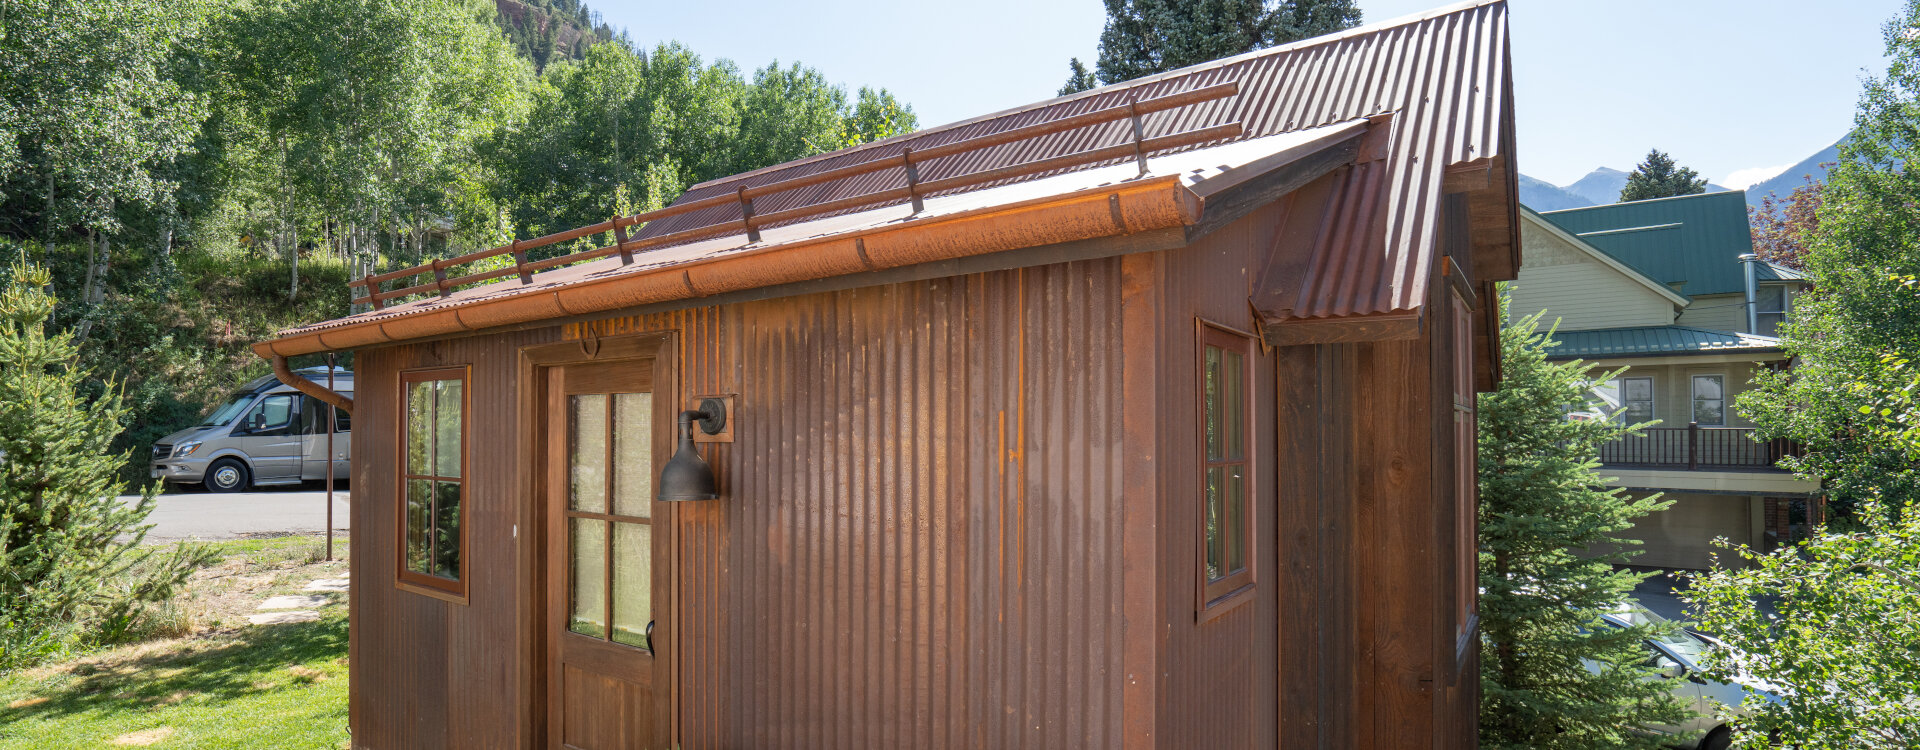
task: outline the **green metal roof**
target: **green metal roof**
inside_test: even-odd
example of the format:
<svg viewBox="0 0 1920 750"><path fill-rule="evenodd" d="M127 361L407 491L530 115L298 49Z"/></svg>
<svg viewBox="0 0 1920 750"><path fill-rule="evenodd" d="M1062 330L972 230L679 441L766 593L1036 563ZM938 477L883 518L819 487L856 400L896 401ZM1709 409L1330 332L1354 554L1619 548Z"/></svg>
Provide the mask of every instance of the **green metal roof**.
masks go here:
<svg viewBox="0 0 1920 750"><path fill-rule="evenodd" d="M1549 356L1554 359L1596 359L1630 356L1671 356L1736 352L1781 352L1779 338L1682 326L1652 326L1555 332L1553 338L1559 345L1549 350Z"/></svg>
<svg viewBox="0 0 1920 750"><path fill-rule="evenodd" d="M1689 296L1745 292L1745 276L1738 256L1753 252L1744 191L1727 191L1705 194L1621 203L1540 213L1545 218L1611 256L1663 283L1686 282L1679 290ZM1764 267L1758 275L1764 278L1770 273Z"/></svg>
<svg viewBox="0 0 1920 750"><path fill-rule="evenodd" d="M1807 277L1802 272L1780 265L1769 262L1761 265L1756 274L1756 280L1761 281L1806 281Z"/></svg>

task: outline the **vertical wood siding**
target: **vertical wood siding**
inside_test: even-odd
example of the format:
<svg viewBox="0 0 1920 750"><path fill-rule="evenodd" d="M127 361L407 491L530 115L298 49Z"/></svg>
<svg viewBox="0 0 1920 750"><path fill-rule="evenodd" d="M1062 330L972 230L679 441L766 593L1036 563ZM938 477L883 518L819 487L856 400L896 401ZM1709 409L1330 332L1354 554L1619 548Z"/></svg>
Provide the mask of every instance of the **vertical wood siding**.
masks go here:
<svg viewBox="0 0 1920 750"><path fill-rule="evenodd" d="M680 397L736 393L735 442L701 447L718 471L724 500L680 505L680 724L684 747L1110 747L1120 745L1122 648L1152 629L1123 622L1121 375L1121 259L1108 259L573 325L594 335L677 330ZM354 723L358 747L385 748L524 747L515 712L539 690L507 644L522 634L514 581L532 546L515 547L519 443L514 376L519 348L560 339L555 328L372 350L361 353L360 444L356 456ZM393 472L399 369L442 364L473 364L470 603L464 606L393 589Z"/></svg>

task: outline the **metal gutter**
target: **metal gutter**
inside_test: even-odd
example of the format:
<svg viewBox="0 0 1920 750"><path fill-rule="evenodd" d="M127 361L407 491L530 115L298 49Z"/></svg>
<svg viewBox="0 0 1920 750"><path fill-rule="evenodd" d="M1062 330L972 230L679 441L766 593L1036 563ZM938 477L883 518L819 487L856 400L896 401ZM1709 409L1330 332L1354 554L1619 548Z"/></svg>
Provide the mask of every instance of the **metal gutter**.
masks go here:
<svg viewBox="0 0 1920 750"><path fill-rule="evenodd" d="M304 394L311 396L342 410L350 416L353 414L353 400L338 392L331 390L293 372L285 356L269 354L263 354L271 363L274 375L281 382ZM254 348L259 352L259 345Z"/></svg>

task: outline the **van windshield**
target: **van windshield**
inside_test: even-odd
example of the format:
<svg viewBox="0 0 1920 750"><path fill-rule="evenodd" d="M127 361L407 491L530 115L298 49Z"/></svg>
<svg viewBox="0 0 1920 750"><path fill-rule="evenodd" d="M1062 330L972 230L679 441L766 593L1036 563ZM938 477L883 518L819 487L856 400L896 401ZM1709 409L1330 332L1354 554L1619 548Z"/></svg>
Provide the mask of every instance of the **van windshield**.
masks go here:
<svg viewBox="0 0 1920 750"><path fill-rule="evenodd" d="M215 427L227 425L237 417L253 399L253 394L249 393L234 394L222 405L210 414L199 426L206 427Z"/></svg>

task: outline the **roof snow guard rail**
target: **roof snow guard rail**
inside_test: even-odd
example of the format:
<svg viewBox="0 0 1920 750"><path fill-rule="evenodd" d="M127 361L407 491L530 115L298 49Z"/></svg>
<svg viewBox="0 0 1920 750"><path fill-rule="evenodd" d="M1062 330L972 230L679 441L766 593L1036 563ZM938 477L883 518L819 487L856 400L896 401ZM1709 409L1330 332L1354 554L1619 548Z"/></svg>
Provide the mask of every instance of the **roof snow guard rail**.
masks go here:
<svg viewBox="0 0 1920 750"><path fill-rule="evenodd" d="M904 148L897 158L887 157L759 186L743 186L734 192L614 219L592 225L381 274L371 274L349 283L350 288L366 288L370 293L353 299L354 304L370 304L377 311L390 299L432 292L445 299L456 288L516 274L525 286L537 271L618 254L624 265L634 262L634 252L744 231L750 244L760 242L760 227L885 202L910 200L915 214L923 210L922 198L929 194L1115 159L1134 158L1144 176L1147 153L1238 137L1244 128L1237 122L1151 138L1144 137L1141 115L1238 95L1237 81L1106 108L917 151ZM939 158L1124 119L1132 121L1132 142L921 183L916 165ZM752 204L755 198L887 169L904 169L907 186L765 214L755 214ZM641 239L627 239L626 229L656 220L735 202L740 205L743 219ZM529 262L525 259L528 250L610 231L615 234L615 245ZM513 255L514 265L448 279L447 269L503 255ZM397 289L381 290L381 283L432 272L433 281Z"/></svg>

